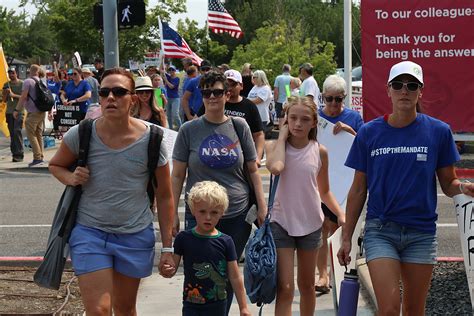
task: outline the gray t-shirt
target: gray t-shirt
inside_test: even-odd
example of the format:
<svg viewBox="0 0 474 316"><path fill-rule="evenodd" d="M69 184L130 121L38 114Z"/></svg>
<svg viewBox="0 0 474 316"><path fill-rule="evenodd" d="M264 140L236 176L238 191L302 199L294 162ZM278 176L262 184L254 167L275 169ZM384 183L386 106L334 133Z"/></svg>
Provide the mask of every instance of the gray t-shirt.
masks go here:
<svg viewBox="0 0 474 316"><path fill-rule="evenodd" d="M96 122L94 122L92 131L87 165L90 171L90 178L83 186L83 191L78 208L77 223L111 233L133 233L143 230L152 222L153 218L149 205L149 200L147 194L147 186L149 175L147 166L148 158L147 152L150 132L149 123L143 122L147 127L147 131L135 142L124 148L116 150L108 147L101 141L96 132ZM79 143L78 124L69 130L64 136L64 142L76 156L79 150ZM167 154L164 142L161 143L158 166L167 165Z"/></svg>
<svg viewBox="0 0 474 316"><path fill-rule="evenodd" d="M231 118L220 124L215 124L208 121L203 116L198 119L187 122L180 128L173 151L172 159L188 163L188 177L186 181L185 194L186 199L191 188L195 183L206 180L216 181L227 189L229 200L229 207L223 218L235 217L248 209L249 199L249 187L244 174L243 167L244 161L256 160L256 151L249 127L243 118L233 118L236 128L242 136L240 140L235 131Z"/></svg>

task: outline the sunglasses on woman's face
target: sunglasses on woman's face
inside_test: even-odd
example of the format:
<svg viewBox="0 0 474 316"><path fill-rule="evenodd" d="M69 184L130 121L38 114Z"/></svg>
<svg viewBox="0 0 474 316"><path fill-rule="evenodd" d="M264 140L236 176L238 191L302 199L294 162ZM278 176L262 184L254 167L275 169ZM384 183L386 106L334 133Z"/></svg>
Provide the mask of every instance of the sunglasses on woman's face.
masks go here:
<svg viewBox="0 0 474 316"><path fill-rule="evenodd" d="M333 100L337 103L341 103L344 99L344 97L338 97L328 96L324 96L325 101L329 103L333 102Z"/></svg>
<svg viewBox="0 0 474 316"><path fill-rule="evenodd" d="M110 92L116 97L122 97L128 94L132 94L130 93L132 92L127 89L121 87L105 88L106 87L99 89L98 93L100 97L104 97L104 98L109 96Z"/></svg>
<svg viewBox="0 0 474 316"><path fill-rule="evenodd" d="M225 92L225 90L223 89L202 89L201 92L202 96L207 99L211 97L211 94L215 96L213 97L219 98L223 96Z"/></svg>
<svg viewBox="0 0 474 316"><path fill-rule="evenodd" d="M415 82L405 82L397 81L393 81L390 83L390 87L394 90L402 90L403 86L404 87L409 91L417 91L421 86L419 83Z"/></svg>

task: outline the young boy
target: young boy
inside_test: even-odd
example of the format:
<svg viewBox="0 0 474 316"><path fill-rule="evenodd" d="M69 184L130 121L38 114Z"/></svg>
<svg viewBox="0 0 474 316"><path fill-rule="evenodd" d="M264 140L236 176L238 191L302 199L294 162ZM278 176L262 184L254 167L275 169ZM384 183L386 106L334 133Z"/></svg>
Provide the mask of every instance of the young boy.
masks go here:
<svg viewBox="0 0 474 316"><path fill-rule="evenodd" d="M183 256L184 265L183 308L181 313L185 316L215 316L226 315L227 295L226 288L227 280L230 281L239 305L240 315L250 315L247 305L243 283L238 267L235 247L231 237L219 231L215 228L227 207L229 203L226 189L214 181L203 181L195 184L190 191L188 197L188 204L198 225L190 230L179 232L174 242L174 255L175 267L179 266L180 260ZM176 272L175 268L167 266L162 269L161 274L166 277L172 277Z"/></svg>

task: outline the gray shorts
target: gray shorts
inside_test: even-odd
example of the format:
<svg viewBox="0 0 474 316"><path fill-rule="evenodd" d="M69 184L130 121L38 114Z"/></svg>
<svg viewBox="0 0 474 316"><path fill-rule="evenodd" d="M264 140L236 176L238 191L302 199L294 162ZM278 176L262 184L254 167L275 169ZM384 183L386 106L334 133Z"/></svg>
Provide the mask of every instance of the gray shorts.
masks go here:
<svg viewBox="0 0 474 316"><path fill-rule="evenodd" d="M319 229L307 235L303 236L293 237L295 236L289 236L286 230L276 222L271 222L270 225L274 241L277 248L291 248L296 249L311 250L320 248L322 243L321 234L322 228Z"/></svg>

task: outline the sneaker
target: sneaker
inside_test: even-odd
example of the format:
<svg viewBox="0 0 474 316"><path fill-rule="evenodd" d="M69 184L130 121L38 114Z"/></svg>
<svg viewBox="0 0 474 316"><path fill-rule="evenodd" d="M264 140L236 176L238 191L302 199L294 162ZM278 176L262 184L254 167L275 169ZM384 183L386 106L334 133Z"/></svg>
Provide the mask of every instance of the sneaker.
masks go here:
<svg viewBox="0 0 474 316"><path fill-rule="evenodd" d="M28 167L32 167L36 165L40 164L44 162L43 160L33 160L32 162L28 164Z"/></svg>
<svg viewBox="0 0 474 316"><path fill-rule="evenodd" d="M23 162L23 158L19 158L13 157L12 160L12 162Z"/></svg>

